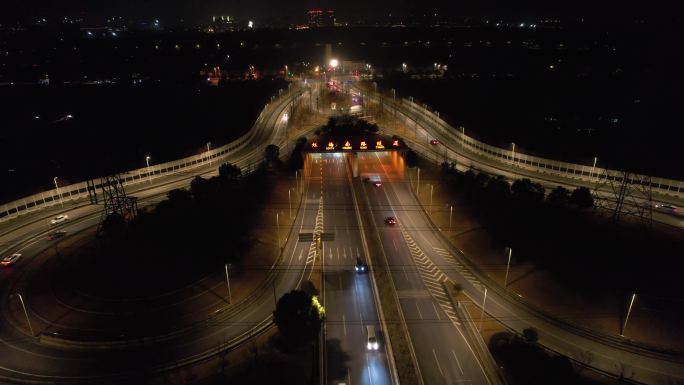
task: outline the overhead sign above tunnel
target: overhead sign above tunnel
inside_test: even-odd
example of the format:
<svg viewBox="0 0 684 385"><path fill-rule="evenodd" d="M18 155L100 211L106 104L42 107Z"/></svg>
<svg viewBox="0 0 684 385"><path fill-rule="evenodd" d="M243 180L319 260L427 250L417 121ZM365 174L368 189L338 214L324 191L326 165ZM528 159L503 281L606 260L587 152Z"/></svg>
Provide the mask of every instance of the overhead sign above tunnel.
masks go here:
<svg viewBox="0 0 684 385"><path fill-rule="evenodd" d="M376 138L372 139L335 140L329 139L314 140L309 143L307 150L310 152L323 152L356 151L378 151L385 150L402 149L403 147L401 140L393 138L391 139L385 139Z"/></svg>

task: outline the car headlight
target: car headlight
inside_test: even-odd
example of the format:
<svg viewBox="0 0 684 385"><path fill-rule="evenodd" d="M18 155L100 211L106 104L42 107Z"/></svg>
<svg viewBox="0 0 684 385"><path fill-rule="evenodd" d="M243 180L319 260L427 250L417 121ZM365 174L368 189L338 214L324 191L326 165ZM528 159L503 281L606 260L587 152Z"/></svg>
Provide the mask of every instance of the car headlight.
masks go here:
<svg viewBox="0 0 684 385"><path fill-rule="evenodd" d="M370 343L367 344L367 349L370 350L372 350L372 344Z"/></svg>
<svg viewBox="0 0 684 385"><path fill-rule="evenodd" d="M376 342L373 346L374 350L378 350L379 348L379 344Z"/></svg>
<svg viewBox="0 0 684 385"><path fill-rule="evenodd" d="M356 271L359 271L359 267L357 265L355 268Z"/></svg>
<svg viewBox="0 0 684 385"><path fill-rule="evenodd" d="M363 271L365 271L365 266L362 266L361 269Z"/></svg>

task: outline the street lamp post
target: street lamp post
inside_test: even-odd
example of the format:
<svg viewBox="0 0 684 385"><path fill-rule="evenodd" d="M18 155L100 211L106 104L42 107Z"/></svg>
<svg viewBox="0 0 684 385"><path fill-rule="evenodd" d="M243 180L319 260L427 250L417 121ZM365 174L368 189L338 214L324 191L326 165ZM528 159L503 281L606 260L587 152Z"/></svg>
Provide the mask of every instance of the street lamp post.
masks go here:
<svg viewBox="0 0 684 385"><path fill-rule="evenodd" d="M590 175L592 177L593 177L595 168L597 163L597 157L594 157L594 160Z"/></svg>
<svg viewBox="0 0 684 385"><path fill-rule="evenodd" d="M449 224L449 230L451 233L452 229L452 221L453 207L454 206L450 205L450 209Z"/></svg>
<svg viewBox="0 0 684 385"><path fill-rule="evenodd" d="M626 316L625 321L622 326L620 334L621 337L624 337L624 332L626 328L631 312L632 308L633 305L636 297L636 293L633 293L628 310Z"/></svg>
<svg viewBox="0 0 684 385"><path fill-rule="evenodd" d="M289 190L288 188L288 198L289 214L289 218L292 218L291 205L291 190L294 188L290 188Z"/></svg>
<svg viewBox="0 0 684 385"><path fill-rule="evenodd" d="M278 247L280 250L281 246L280 239L279 222L279 213L276 213L276 217L277 233L277 241Z"/></svg>
<svg viewBox="0 0 684 385"><path fill-rule="evenodd" d="M57 182L58 178L59 177L54 177L53 180L56 187L57 192L60 199L60 203L63 208L63 197L60 190Z"/></svg>
<svg viewBox="0 0 684 385"><path fill-rule="evenodd" d="M19 299L23 309L31 335L32 337L34 334L30 321L27 310L25 304L25 303L21 294L17 293L17 295Z"/></svg>
<svg viewBox="0 0 684 385"><path fill-rule="evenodd" d="M481 313L480 324L479 330L482 331L483 319L485 311L485 307L487 295L487 289L485 286L484 291L484 296L483 300Z"/></svg>
<svg viewBox="0 0 684 385"><path fill-rule="evenodd" d="M512 143L512 163L514 166L515 160L515 143Z"/></svg>
<svg viewBox="0 0 684 385"><path fill-rule="evenodd" d="M209 152L210 152L210 150L211 142L207 142L206 144L207 150L207 157L209 161L210 166L212 164L212 160L211 160Z"/></svg>
<svg viewBox="0 0 684 385"><path fill-rule="evenodd" d="M229 264L225 264L225 270L227 283L228 291L228 300L229 304L232 303L232 299L230 286L229 273L229 268L232 266Z"/></svg>
<svg viewBox="0 0 684 385"><path fill-rule="evenodd" d="M511 262L512 248L510 247L508 247L508 259L505 277L504 285L505 289L507 287L507 283L509 271L510 263Z"/></svg>
<svg viewBox="0 0 684 385"><path fill-rule="evenodd" d="M295 180L298 194L300 191L299 181L298 174L298 170L296 170L295 173Z"/></svg>
<svg viewBox="0 0 684 385"><path fill-rule="evenodd" d="M433 198L433 193L434 185L432 184L430 184L430 198L429 211L431 215L432 210Z"/></svg>
<svg viewBox="0 0 684 385"><path fill-rule="evenodd" d="M420 168L417 168L417 181L416 194L419 195L420 191L419 192L420 176Z"/></svg>
<svg viewBox="0 0 684 385"><path fill-rule="evenodd" d="M150 156L146 156L146 163L147 167L148 179L149 183L151 183L151 176L149 160L151 159Z"/></svg>

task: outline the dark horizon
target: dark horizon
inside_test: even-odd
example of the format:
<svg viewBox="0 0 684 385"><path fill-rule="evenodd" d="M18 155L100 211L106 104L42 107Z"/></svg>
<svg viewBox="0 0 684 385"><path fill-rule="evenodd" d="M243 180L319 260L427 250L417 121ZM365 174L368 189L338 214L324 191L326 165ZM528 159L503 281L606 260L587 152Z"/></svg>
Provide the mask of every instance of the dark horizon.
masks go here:
<svg viewBox="0 0 684 385"><path fill-rule="evenodd" d="M72 1L67 4L44 0L38 0L31 3L31 7L27 7L25 2L18 0L9 0L0 5L0 21L6 23L22 22L27 23L41 18L60 19L64 17L79 18L89 21L104 20L109 17L119 16L133 20L150 20L156 18L169 25L177 24L180 19L192 25L207 22L211 15L228 15L244 20L255 20L257 25L298 23L305 20L305 12L309 9L334 9L338 20L354 22L399 17L418 17L429 14L451 17L474 17L517 20L549 18L557 18L564 21L585 20L595 23L604 23L628 22L636 20L670 23L682 19L670 4L649 3L648 7L612 0L598 4L588 0L552 4L539 0L526 0L514 3L498 0L479 3L455 3L444 0L430 0L419 4L404 0L379 0L371 4L353 1L330 0L326 1L300 0L286 2L269 0L259 2L239 1L228 3L217 0L206 1L199 5L191 0L146 0L140 1L126 0L105 4L79 0Z"/></svg>

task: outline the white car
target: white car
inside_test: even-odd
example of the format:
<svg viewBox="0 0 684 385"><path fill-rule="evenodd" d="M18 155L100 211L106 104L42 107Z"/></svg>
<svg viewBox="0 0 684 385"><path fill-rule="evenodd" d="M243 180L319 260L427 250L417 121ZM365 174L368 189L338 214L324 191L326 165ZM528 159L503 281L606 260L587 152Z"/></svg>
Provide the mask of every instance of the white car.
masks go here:
<svg viewBox="0 0 684 385"><path fill-rule="evenodd" d="M367 333L368 337L367 344L367 350L377 350L379 349L379 345L376 334L375 330L375 326L369 325L367 327Z"/></svg>
<svg viewBox="0 0 684 385"><path fill-rule="evenodd" d="M53 225L57 224L62 223L68 220L70 218L66 215L65 214L57 216L50 221L50 224Z"/></svg>
<svg viewBox="0 0 684 385"><path fill-rule="evenodd" d="M14 253L14 254L7 256L0 261L1 266L10 266L17 262L21 257L23 255L19 253Z"/></svg>
<svg viewBox="0 0 684 385"><path fill-rule="evenodd" d="M654 205L654 208L660 211L671 213L677 213L678 209L676 206L665 204L664 204L659 203Z"/></svg>

